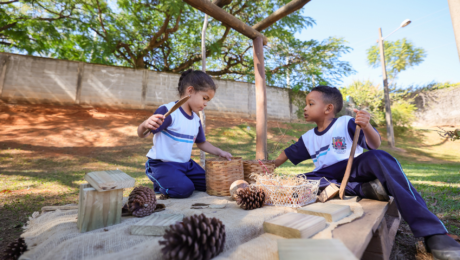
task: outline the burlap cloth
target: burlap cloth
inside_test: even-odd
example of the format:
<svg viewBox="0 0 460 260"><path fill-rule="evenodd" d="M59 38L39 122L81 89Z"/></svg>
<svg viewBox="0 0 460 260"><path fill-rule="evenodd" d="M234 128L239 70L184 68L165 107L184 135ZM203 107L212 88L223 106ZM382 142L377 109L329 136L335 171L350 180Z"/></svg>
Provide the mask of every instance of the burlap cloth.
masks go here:
<svg viewBox="0 0 460 260"><path fill-rule="evenodd" d="M34 213L25 227L25 232L20 236L25 239L28 249L19 259L108 259L112 260L121 259L162 259L158 242L162 237L130 235L130 226L140 220L140 218L124 217L120 224L83 233L79 233L76 225L77 219L77 210L70 210L62 211L58 210L41 214ZM170 199L158 202L166 204L166 210L155 214L165 214L178 213L187 216L204 213L208 217L215 217L221 220L226 228L226 242L224 252L215 259L277 259L276 248L276 240L283 238L263 233L263 222L289 212L296 212L292 208L268 206L255 210L243 210L237 206L235 202L230 201L224 209L189 209L193 203L221 203L223 198L210 196L203 192L194 192L192 196L186 199ZM354 212L350 217L355 218L362 216L362 208L359 216L359 204L355 202L348 202L356 204ZM326 229L315 236L330 236L331 232Z"/></svg>

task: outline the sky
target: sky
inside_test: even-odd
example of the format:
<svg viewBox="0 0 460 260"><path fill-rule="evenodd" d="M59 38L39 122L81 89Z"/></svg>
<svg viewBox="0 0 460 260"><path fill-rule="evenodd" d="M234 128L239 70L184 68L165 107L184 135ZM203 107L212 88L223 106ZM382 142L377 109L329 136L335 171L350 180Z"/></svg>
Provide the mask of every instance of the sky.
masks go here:
<svg viewBox="0 0 460 260"><path fill-rule="evenodd" d="M310 39L323 40L331 36L344 38L353 50L342 57L342 60L349 61L353 67L356 73L343 79L341 86L345 86L356 80L370 80L377 84L382 84L382 67L372 68L367 63L366 50L375 43L378 38L378 28L382 28L384 38L400 26L401 22L408 18L413 22L409 25L400 29L384 40L395 41L399 39L406 38L416 46L426 50L427 56L421 64L400 73L397 79L398 86L403 88L413 85L423 85L433 81L442 82L448 81L453 82L460 82L460 62L458 54L447 0L438 0L434 1L424 0L389 0L385 1L367 0L313 0L303 7L303 14L313 18L317 24L304 30L295 36L305 41Z"/></svg>

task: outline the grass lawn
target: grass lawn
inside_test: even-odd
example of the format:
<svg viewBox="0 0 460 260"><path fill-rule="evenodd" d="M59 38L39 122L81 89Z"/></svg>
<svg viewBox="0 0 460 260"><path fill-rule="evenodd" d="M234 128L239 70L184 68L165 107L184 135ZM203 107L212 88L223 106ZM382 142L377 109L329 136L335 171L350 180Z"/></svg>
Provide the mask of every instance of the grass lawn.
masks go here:
<svg viewBox="0 0 460 260"><path fill-rule="evenodd" d="M151 139L139 139L136 134L137 125L150 115L149 111L96 109L90 108L0 104L0 120L5 123L0 130L0 252L11 241L18 237L22 232L21 228L34 211L38 211L44 206L78 203L78 185L83 182L85 172L100 170L118 169L124 171L135 178L137 184L151 186L150 182L145 175L145 155L151 146ZM397 135L396 142L400 150L392 151L386 145L384 128L378 128L384 140L381 149L388 151L400 161L407 176L426 201L429 208L443 221L450 232L460 236L460 141L454 142L441 139L433 129L414 129ZM255 159L255 121L248 119L230 119L209 117L207 123L207 140L219 147L245 159ZM270 153L270 159L274 159L281 151L295 141L306 131L313 128L312 124L269 122L268 149ZM295 166L288 162L276 170L281 173L292 174L308 172L314 168L310 160ZM199 162L199 151L195 147L192 158ZM124 196L128 195L131 189L127 189Z"/></svg>

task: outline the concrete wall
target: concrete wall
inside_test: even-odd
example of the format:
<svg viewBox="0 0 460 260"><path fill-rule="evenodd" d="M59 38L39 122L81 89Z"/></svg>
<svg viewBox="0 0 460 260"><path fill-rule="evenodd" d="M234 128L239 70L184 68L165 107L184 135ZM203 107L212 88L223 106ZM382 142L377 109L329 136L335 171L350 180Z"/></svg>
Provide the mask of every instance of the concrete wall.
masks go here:
<svg viewBox="0 0 460 260"><path fill-rule="evenodd" d="M152 109L178 98L177 84L179 80L180 74L156 72L148 70L136 70L127 68L44 58L4 53L0 53L0 98L7 101L19 100L34 103L77 104L84 105L117 107L121 108ZM255 94L255 84L226 80L215 80L218 89L215 96L206 109L206 113L212 115L254 117L256 113ZM288 88L267 87L267 107L268 117L272 119L290 120L297 119L295 114L297 107L291 102Z"/></svg>
<svg viewBox="0 0 460 260"><path fill-rule="evenodd" d="M417 119L413 124L417 126L435 126L452 125L456 126L460 125L460 87L453 87L451 88L443 89L432 91L421 92L415 99L415 104L417 107L416 115Z"/></svg>

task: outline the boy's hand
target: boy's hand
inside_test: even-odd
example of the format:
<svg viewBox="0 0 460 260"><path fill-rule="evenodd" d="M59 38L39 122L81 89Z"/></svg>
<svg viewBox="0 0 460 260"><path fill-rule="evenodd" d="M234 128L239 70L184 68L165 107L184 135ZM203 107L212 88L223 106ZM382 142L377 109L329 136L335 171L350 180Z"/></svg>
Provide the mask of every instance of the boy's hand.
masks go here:
<svg viewBox="0 0 460 260"><path fill-rule="evenodd" d="M228 160L231 161L232 155L229 153L225 151L220 150L220 154L219 152L218 156L223 157L224 157Z"/></svg>
<svg viewBox="0 0 460 260"><path fill-rule="evenodd" d="M144 121L143 126L144 128L154 130L158 129L162 124L164 121L164 115L160 114L155 114L151 116L151 117Z"/></svg>
<svg viewBox="0 0 460 260"><path fill-rule="evenodd" d="M365 130L366 129L370 126L370 113L364 110L360 110L354 109L353 110L356 114L355 123L361 127L361 129Z"/></svg>

